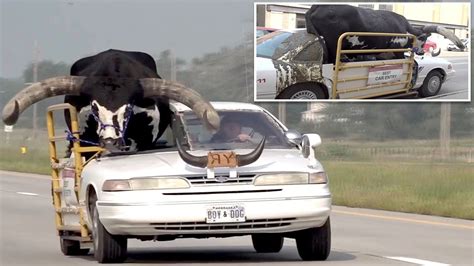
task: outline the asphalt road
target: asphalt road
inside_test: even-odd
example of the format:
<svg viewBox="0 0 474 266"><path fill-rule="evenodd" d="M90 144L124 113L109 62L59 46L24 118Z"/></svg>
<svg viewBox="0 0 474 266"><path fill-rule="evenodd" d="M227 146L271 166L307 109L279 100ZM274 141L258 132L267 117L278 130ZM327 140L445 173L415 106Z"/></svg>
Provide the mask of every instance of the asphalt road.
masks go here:
<svg viewBox="0 0 474 266"><path fill-rule="evenodd" d="M129 240L129 257L125 263L136 265L161 264L180 265L199 264L203 263L215 265L242 264L270 264L291 265L301 264L334 265L448 265L474 265L474 221L362 209L339 207L334 207L332 217L332 250L327 262L301 262L297 253L294 240L285 239L285 245L281 252L276 254L258 254L254 252L249 237L240 237L221 239L206 239L202 240L184 239L167 242L144 242ZM0 265L97 265L92 256L66 257L60 252L58 238L55 233L53 210L51 203L49 177L5 172L0 171L1 232Z"/></svg>
<svg viewBox="0 0 474 266"><path fill-rule="evenodd" d="M454 52L442 51L439 57L445 59L449 61L453 64L453 67L456 72L454 77L443 84L441 89L439 93L435 96L430 98L431 99L450 100L454 99L459 100L469 100L469 82L468 84L469 77L468 64L469 66L468 58L469 52Z"/></svg>

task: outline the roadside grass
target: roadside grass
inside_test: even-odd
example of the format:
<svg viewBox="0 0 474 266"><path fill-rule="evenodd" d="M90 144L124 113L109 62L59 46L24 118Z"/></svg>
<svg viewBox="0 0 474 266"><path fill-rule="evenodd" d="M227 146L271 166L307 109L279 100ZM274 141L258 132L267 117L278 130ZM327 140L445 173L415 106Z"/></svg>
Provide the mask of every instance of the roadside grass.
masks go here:
<svg viewBox="0 0 474 266"><path fill-rule="evenodd" d="M474 220L474 164L455 160L448 163L411 153L405 149L436 149L437 141L397 141L381 143L337 142L328 141L316 150L317 158L321 160L330 178L330 185L334 204L344 206L377 209L461 218ZM47 140L46 134L40 134L33 140L24 138L31 132L21 131L9 138L7 146L4 136L0 135L1 144L0 149L0 169L13 171L46 174L50 174ZM456 140L451 143L453 147L473 147L473 140ZM376 154L369 152L358 152L359 147L364 149L373 147L379 149L388 148L387 152L378 150ZM403 156L394 157L398 151L393 151L394 147L399 147L402 153L410 153ZM66 144L58 146L58 151L60 155L64 154ZM26 146L28 150L25 155L20 152L20 146Z"/></svg>
<svg viewBox="0 0 474 266"><path fill-rule="evenodd" d="M322 161L330 179L330 186L333 197L333 203L337 205L387 210L470 219L474 219L474 165L458 163L454 164L432 163L375 162L346 162Z"/></svg>
<svg viewBox="0 0 474 266"><path fill-rule="evenodd" d="M5 148L2 147L0 157L0 169L4 170L22 172L31 173L46 174L50 174L51 170L49 164L49 155L47 150L43 148L28 148L27 153L25 154L21 154L20 147L11 148L13 147Z"/></svg>

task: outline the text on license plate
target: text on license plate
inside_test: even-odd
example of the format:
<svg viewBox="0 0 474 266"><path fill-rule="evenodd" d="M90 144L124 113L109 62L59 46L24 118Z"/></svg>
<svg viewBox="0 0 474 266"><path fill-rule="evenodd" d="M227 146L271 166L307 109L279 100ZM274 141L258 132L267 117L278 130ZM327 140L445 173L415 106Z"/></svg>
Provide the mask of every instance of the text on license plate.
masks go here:
<svg viewBox="0 0 474 266"><path fill-rule="evenodd" d="M207 208L206 221L208 223L228 223L241 222L245 222L245 210L243 206L239 205L220 205L218 206L211 206Z"/></svg>

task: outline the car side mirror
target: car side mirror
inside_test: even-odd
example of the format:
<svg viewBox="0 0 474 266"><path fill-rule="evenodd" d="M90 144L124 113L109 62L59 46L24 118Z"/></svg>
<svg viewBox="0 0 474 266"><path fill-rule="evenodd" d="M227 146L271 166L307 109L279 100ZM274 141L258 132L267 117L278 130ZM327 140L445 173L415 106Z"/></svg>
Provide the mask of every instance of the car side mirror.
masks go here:
<svg viewBox="0 0 474 266"><path fill-rule="evenodd" d="M284 133L285 135L285 136L290 143L296 145L296 146L300 146L302 141L302 136L298 131L290 129Z"/></svg>
<svg viewBox="0 0 474 266"><path fill-rule="evenodd" d="M315 159L315 153L314 149L322 143L321 138L318 134L304 134L302 138L302 154L304 158L309 158L310 160Z"/></svg>

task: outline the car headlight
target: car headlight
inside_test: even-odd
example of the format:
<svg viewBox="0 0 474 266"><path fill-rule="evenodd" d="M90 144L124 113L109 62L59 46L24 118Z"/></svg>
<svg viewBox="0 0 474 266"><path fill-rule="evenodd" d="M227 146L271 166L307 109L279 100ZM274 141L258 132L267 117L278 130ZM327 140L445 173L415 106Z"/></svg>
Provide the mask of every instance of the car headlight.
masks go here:
<svg viewBox="0 0 474 266"><path fill-rule="evenodd" d="M188 182L185 179L177 177L162 177L158 178L135 178L127 180L108 180L104 182L102 189L104 191L119 191L142 190L170 189L189 188L190 186Z"/></svg>
<svg viewBox="0 0 474 266"><path fill-rule="evenodd" d="M323 172L318 173L291 173L269 174L263 174L258 176L254 181L254 185L258 186L263 185L281 185L304 184L320 184L327 183L327 175Z"/></svg>
<svg viewBox="0 0 474 266"><path fill-rule="evenodd" d="M448 64L447 68L449 69L447 70L451 70L453 68L452 65L453 64Z"/></svg>
<svg viewBox="0 0 474 266"><path fill-rule="evenodd" d="M320 172L316 173L310 173L309 176L309 183L312 184L324 184L328 182L328 180L327 176L325 172Z"/></svg>

